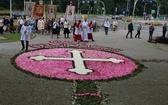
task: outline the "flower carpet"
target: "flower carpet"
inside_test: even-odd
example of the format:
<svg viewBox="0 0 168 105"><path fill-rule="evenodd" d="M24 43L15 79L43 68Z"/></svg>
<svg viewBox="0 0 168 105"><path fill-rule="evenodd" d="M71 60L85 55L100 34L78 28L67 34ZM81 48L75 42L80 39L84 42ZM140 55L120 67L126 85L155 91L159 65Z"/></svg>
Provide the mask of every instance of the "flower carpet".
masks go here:
<svg viewBox="0 0 168 105"><path fill-rule="evenodd" d="M105 81L116 80L120 80L137 75L145 67L137 61L148 61L143 59L135 60L117 53L124 49L116 48L106 47L95 45L91 45L85 42L53 41L48 42L50 43L33 44L29 46L37 49L26 52L23 52L16 55L11 59L12 64L18 69L23 71L27 73L27 72L34 75L38 77L42 77L60 80L72 81L74 85L73 90L74 94L71 96L73 97L72 104L75 105L101 105L106 103L107 99L105 94L101 93L101 90L99 86L99 82Z"/></svg>

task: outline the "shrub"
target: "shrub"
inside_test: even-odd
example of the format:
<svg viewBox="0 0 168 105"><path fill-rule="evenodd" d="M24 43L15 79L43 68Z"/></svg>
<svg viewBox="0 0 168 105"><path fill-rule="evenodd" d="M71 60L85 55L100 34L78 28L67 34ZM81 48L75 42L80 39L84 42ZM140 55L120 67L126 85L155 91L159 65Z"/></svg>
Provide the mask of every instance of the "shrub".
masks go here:
<svg viewBox="0 0 168 105"><path fill-rule="evenodd" d="M163 24L159 22L146 22L143 24L148 25L153 24L155 26L162 26Z"/></svg>
<svg viewBox="0 0 168 105"><path fill-rule="evenodd" d="M168 38L164 37L157 37L153 40L157 42L157 43L161 43L168 44Z"/></svg>
<svg viewBox="0 0 168 105"><path fill-rule="evenodd" d="M126 18L122 18L122 21L125 22L132 22L132 18L128 18L130 17Z"/></svg>

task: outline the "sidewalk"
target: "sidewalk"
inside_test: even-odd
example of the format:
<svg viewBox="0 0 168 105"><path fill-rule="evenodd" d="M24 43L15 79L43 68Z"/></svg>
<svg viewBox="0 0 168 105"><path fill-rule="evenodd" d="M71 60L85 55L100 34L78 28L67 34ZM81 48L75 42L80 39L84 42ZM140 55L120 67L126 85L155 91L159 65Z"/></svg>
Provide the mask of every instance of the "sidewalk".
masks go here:
<svg viewBox="0 0 168 105"><path fill-rule="evenodd" d="M168 47L167 45L156 43L158 44L149 43L147 42L148 38L148 31L142 29L141 35L141 39L132 38L125 38L127 31L120 29L114 33L110 30L108 35L105 35L103 31L101 31L94 33L94 38L95 42L88 42L89 44L124 49L120 53L137 60L140 59L153 59L153 61L147 62L140 62L147 67L143 72L134 77L125 80L119 81L100 82L101 92L109 94L110 95L106 98L110 99L108 105L168 105L168 78L167 80L168 74L168 62L165 61L168 60ZM72 83L63 81L40 78L26 74L16 69L11 65L10 60L10 56L14 56L16 54L20 53L21 46L19 42L10 42L8 43L0 43L0 88L0 105L71 105L72 100ZM33 39L31 40L30 44L47 43L52 40L71 41L73 41L72 34L71 34L69 39L65 39L61 31L61 35L59 39L55 37L52 39L50 35L38 35ZM160 35L160 31L158 32L154 32L154 36ZM133 31L133 37L136 33L136 31ZM33 47L29 49L34 49Z"/></svg>

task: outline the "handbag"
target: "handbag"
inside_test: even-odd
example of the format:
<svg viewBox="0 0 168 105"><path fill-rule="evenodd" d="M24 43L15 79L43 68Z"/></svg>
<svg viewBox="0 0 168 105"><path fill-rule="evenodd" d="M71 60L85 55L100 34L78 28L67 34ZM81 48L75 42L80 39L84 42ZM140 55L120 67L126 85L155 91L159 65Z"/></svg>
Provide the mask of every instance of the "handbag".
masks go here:
<svg viewBox="0 0 168 105"><path fill-rule="evenodd" d="M3 28L4 32L5 30L6 32L7 26L4 25Z"/></svg>

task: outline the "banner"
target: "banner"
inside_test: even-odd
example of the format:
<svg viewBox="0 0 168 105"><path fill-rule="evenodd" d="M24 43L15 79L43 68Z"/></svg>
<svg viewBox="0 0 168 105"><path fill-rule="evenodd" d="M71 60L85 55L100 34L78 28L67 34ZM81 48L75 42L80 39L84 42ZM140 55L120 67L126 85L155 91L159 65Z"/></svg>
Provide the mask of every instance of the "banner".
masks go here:
<svg viewBox="0 0 168 105"><path fill-rule="evenodd" d="M74 18L75 6L69 5L67 5L65 17L65 19L70 20L68 21L74 20Z"/></svg>
<svg viewBox="0 0 168 105"><path fill-rule="evenodd" d="M55 5L48 5L47 8L47 18L50 19L54 19L56 16L57 10L57 6Z"/></svg>
<svg viewBox="0 0 168 105"><path fill-rule="evenodd" d="M44 11L44 5L35 5L34 13L34 17L37 18L43 17Z"/></svg>
<svg viewBox="0 0 168 105"><path fill-rule="evenodd" d="M26 7L25 11L26 15L33 15L34 12L35 2L26 2L25 5L25 9Z"/></svg>

